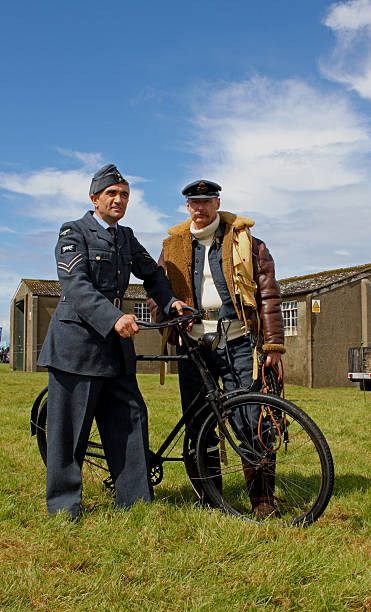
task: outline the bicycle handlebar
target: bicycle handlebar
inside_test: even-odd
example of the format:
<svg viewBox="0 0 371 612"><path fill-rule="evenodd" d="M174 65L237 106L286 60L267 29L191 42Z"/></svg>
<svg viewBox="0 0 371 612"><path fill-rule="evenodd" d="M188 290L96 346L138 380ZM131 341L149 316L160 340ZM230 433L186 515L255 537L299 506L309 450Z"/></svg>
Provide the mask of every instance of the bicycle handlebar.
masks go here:
<svg viewBox="0 0 371 612"><path fill-rule="evenodd" d="M201 313L196 309L192 307L188 306L183 309L188 310L192 313L188 315L184 315L170 319L161 323L153 323L141 320L136 320L136 324L140 327L148 328L153 329L159 329L166 328L170 326L178 325L183 322L192 320L197 318L201 316Z"/></svg>

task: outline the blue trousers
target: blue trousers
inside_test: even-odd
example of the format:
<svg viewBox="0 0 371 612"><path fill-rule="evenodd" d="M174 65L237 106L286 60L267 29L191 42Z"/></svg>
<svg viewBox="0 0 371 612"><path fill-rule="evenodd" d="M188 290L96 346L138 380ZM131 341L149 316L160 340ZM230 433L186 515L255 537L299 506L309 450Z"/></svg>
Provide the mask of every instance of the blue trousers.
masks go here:
<svg viewBox="0 0 371 612"><path fill-rule="evenodd" d="M253 347L251 335L249 334L228 342L229 359L226 348L222 349L218 348L214 351L206 350L201 347L201 354L211 374L217 383L220 377L225 391L230 391L242 386L249 387L253 384ZM202 380L192 363L187 360L179 360L178 365L180 390L183 412L199 392L202 385ZM249 410L248 416L243 409L233 419L236 430L245 428L257 430L260 411L258 406ZM200 424L195 420L189 430L191 438L196 441ZM195 411L203 405L204 400L202 394L195 407ZM182 348L178 347L178 353L183 354Z"/></svg>
<svg viewBox="0 0 371 612"><path fill-rule="evenodd" d="M78 514L81 500L82 484L81 470L94 417L98 427L111 476L115 484L116 498L116 505L120 507L129 507L140 499L150 503L154 497L149 475L147 408L138 388L135 375L127 375L123 374L116 378L93 377L68 373L49 367L48 409L47 424L47 475L46 498L49 513L54 514L59 510L66 509L74 519Z"/></svg>

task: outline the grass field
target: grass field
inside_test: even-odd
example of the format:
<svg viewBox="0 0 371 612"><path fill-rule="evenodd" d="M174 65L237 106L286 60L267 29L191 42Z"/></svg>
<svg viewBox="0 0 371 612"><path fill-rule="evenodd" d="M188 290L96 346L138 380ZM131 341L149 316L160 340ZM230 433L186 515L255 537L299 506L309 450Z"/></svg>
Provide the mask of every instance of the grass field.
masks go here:
<svg viewBox="0 0 371 612"><path fill-rule="evenodd" d="M155 503L149 506L138 504L130 511L116 511L111 494L86 473L81 520L71 524L64 515L48 518L44 500L45 470L38 452L36 440L29 435L29 414L33 399L47 382L46 374L10 372L8 365L0 365L1 496L0 501L0 610L93 611L280 610L371 610L369 565L370 543L367 519L370 515L368 470L369 430L371 395L356 389L310 389L287 386L286 397L306 410L319 425L328 439L334 458L336 476L334 494L324 515L309 528L279 528L275 526L258 526L201 506L196 501L182 465L177 463L167 466L163 482L155 490ZM159 387L157 376L145 375L137 377L149 409L151 443L153 448L179 416L180 411L176 377L168 375L165 387Z"/></svg>

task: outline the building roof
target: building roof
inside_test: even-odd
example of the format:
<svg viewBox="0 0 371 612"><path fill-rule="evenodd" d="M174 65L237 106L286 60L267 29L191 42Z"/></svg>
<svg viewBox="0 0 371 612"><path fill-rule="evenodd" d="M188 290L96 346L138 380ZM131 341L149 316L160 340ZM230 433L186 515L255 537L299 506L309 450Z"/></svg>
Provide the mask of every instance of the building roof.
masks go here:
<svg viewBox="0 0 371 612"><path fill-rule="evenodd" d="M286 278L279 281L282 297L311 293L327 287L353 279L366 273L371 273L371 262L364 265L321 272L304 276ZM58 297L62 294L59 281L55 280L22 279L33 295L42 296L53 296ZM125 293L124 299L132 299L145 300L146 296L146 292L142 284L136 283L130 283Z"/></svg>
<svg viewBox="0 0 371 612"><path fill-rule="evenodd" d="M371 273L371 263L364 265L340 269L325 271L304 276L287 278L279 281L282 297L292 295L307 294L328 287L330 287L335 284L345 282L358 276L368 272Z"/></svg>
<svg viewBox="0 0 371 612"><path fill-rule="evenodd" d="M24 279L23 279L21 280L27 287L33 295L41 296L58 297L61 295L61 290L59 281L55 280ZM125 295L125 299L138 299L145 300L146 296L146 292L142 284L133 284L128 285Z"/></svg>
<svg viewBox="0 0 371 612"><path fill-rule="evenodd" d="M20 282L22 282L26 285L33 295L41 296L45 296L58 297L61 295L61 290L59 281L55 280L24 279Z"/></svg>
<svg viewBox="0 0 371 612"><path fill-rule="evenodd" d="M124 295L124 299L136 299L145 300L147 294L142 284L138 284L130 283Z"/></svg>

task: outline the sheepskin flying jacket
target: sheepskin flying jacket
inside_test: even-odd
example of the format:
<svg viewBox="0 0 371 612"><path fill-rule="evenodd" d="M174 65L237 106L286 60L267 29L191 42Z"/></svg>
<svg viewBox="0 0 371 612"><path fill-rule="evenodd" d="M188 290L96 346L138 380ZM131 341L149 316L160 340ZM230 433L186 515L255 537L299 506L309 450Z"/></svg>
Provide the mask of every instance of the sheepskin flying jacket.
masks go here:
<svg viewBox="0 0 371 612"><path fill-rule="evenodd" d="M263 352L274 351L285 352L284 345L284 333L281 306L280 290L275 278L274 262L264 242L252 236L249 228L254 225L254 220L224 211L219 211L221 222L225 227L222 251L223 270L226 282L236 310L238 317L242 324L247 320L255 334L260 327L263 334L262 347ZM176 296L191 306L194 306L194 298L192 272L192 236L190 230L191 219L168 229L169 237L163 241L163 249L158 264L163 266ZM252 264L253 281L257 284L254 293L256 309L251 306L243 306L241 302L241 292L236 286L236 278L234 274L234 264L232 255L233 247L238 247L238 241L242 231L248 236L251 250L250 269ZM154 315L154 304L149 304ZM261 318L258 326L257 315Z"/></svg>

